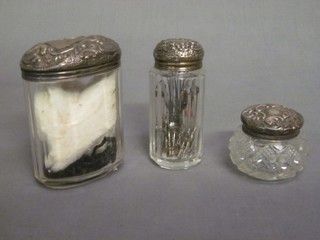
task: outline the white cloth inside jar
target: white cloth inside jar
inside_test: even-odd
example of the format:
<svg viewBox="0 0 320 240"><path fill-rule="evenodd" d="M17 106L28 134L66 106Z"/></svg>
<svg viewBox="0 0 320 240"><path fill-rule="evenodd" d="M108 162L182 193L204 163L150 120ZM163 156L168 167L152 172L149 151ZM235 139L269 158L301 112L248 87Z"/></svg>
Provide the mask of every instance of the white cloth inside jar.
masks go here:
<svg viewBox="0 0 320 240"><path fill-rule="evenodd" d="M36 90L34 102L36 123L40 140L47 144L45 156L45 167L54 172L62 170L77 160L83 155L91 152L93 147L100 143L105 136L114 136L115 132L116 114L116 80L115 71L109 75L101 75L93 77L88 84L84 84L79 81L70 81L61 83L45 84Z"/></svg>

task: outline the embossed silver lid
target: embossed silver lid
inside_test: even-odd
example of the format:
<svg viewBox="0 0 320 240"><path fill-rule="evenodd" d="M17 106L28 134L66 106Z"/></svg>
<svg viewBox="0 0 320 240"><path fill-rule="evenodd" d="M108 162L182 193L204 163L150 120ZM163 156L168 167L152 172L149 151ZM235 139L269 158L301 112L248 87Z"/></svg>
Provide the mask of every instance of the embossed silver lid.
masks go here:
<svg viewBox="0 0 320 240"><path fill-rule="evenodd" d="M303 125L304 120L301 114L291 109L281 105L273 104L259 104L257 105L250 106L243 110L241 114L241 119L243 123L243 127L242 128L244 132L254 137L273 140L281 140L290 139L298 135L300 130Z"/></svg>
<svg viewBox="0 0 320 240"><path fill-rule="evenodd" d="M83 76L101 72L107 70L119 67L120 63L121 51L119 45L111 39L98 35L86 36L82 36L74 38L50 41L44 43L40 43L34 46L25 53L21 59L20 66L23 78L30 81L40 81L64 79Z"/></svg>
<svg viewBox="0 0 320 240"><path fill-rule="evenodd" d="M187 70L189 71L199 69L202 67L202 60L204 55L204 51L201 45L196 41L188 39L169 39L163 40L157 44L154 50L155 68L163 70Z"/></svg>

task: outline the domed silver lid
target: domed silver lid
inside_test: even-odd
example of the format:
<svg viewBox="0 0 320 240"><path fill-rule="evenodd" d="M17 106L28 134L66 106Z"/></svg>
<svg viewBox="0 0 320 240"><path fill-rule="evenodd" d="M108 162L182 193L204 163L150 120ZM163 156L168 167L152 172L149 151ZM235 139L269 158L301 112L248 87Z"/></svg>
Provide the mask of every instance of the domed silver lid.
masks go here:
<svg viewBox="0 0 320 240"><path fill-rule="evenodd" d="M22 58L20 64L23 78L30 81L41 81L63 79L88 75L115 68L119 66L120 64L121 51L118 44L111 39L98 35L86 36L82 36L74 38L60 40L50 41L44 43L40 43L34 46L25 53Z"/></svg>
<svg viewBox="0 0 320 240"><path fill-rule="evenodd" d="M294 137L298 135L301 128L302 128L304 120L301 114L293 110L281 105L273 104L261 104L250 106L243 110L241 114L241 119L243 123L243 131L248 134L255 137L260 138L274 140L278 140L289 139Z"/></svg>
<svg viewBox="0 0 320 240"><path fill-rule="evenodd" d="M202 60L204 55L204 51L201 45L196 41L188 39L169 39L163 40L157 44L154 50L155 68L163 70L187 70L189 71L199 69L202 67Z"/></svg>

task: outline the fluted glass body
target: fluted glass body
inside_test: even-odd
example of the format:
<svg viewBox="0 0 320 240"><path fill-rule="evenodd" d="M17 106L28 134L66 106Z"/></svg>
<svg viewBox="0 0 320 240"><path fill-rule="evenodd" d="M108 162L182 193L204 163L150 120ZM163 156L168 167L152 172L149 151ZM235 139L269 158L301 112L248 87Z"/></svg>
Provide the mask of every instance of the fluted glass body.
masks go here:
<svg viewBox="0 0 320 240"><path fill-rule="evenodd" d="M153 68L150 72L150 144L149 148L150 152L150 156L160 167L168 169L186 169L201 162L202 146L202 125L203 117L204 85L205 77L202 70L188 71L166 71Z"/></svg>
<svg viewBox="0 0 320 240"><path fill-rule="evenodd" d="M52 188L64 188L74 186L103 175L117 169L123 158L123 131L121 115L120 80L120 68L93 75L63 80L49 81L24 81L26 96L28 105L34 173L37 180L46 186Z"/></svg>
<svg viewBox="0 0 320 240"><path fill-rule="evenodd" d="M229 143L230 157L233 162L241 172L258 179L271 181L274 180L282 180L294 177L298 172L302 171L308 155L308 149L306 140L300 135L291 139L285 140L269 140L257 138L248 135L243 132L241 127L239 127L231 138Z"/></svg>

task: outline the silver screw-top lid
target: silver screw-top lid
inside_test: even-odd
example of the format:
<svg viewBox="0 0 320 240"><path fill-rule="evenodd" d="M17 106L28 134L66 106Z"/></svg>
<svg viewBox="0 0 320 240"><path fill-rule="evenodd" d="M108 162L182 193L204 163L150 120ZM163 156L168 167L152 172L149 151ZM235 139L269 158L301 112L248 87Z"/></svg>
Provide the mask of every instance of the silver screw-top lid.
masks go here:
<svg viewBox="0 0 320 240"><path fill-rule="evenodd" d="M189 71L199 69L202 67L202 60L204 55L204 51L201 45L196 41L188 39L166 39L168 40L163 40L159 43L157 45L154 50L155 68L163 70L176 70Z"/></svg>
<svg viewBox="0 0 320 240"><path fill-rule="evenodd" d="M111 39L98 35L86 36L82 36L74 38L60 40L50 41L44 43L40 43L34 46L25 53L22 58L20 64L23 78L30 81L41 81L63 79L83 76L101 72L107 70L119 67L120 63L121 51L119 45Z"/></svg>
<svg viewBox="0 0 320 240"><path fill-rule="evenodd" d="M243 110L241 114L241 119L243 123L243 127L242 128L244 132L254 137L273 140L279 140L290 139L298 135L300 130L303 125L304 120L301 114L293 110L281 105L273 104L260 104L256 105L250 106Z"/></svg>

